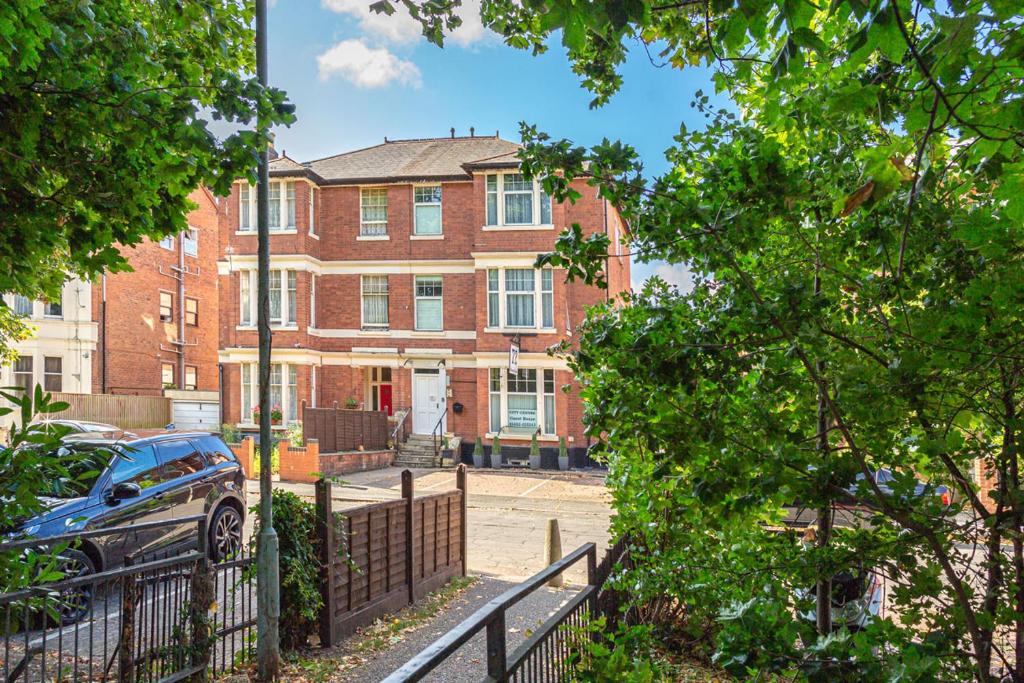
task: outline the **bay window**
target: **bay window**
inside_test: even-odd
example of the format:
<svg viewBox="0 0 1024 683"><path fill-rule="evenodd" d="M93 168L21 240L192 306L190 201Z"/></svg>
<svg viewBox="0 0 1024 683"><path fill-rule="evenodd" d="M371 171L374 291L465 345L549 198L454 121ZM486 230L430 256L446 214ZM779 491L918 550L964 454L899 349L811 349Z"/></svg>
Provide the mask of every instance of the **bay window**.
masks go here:
<svg viewBox="0 0 1024 683"><path fill-rule="evenodd" d="M63 313L62 300L58 299L57 301L48 301L44 303L44 316L54 318L63 318Z"/></svg>
<svg viewBox="0 0 1024 683"><path fill-rule="evenodd" d="M551 224L551 197L544 192L538 180L527 180L521 173L486 174L485 181L486 209L486 226L546 226Z"/></svg>
<svg viewBox="0 0 1024 683"><path fill-rule="evenodd" d="M510 374L503 368L491 368L489 376L489 424L491 433L505 432L529 434L539 431L546 435L556 435L554 369L544 369L520 368L516 374Z"/></svg>
<svg viewBox="0 0 1024 683"><path fill-rule="evenodd" d="M297 272L293 270L275 270L270 271L269 293L270 315L270 325L288 327L297 325L297 303L296 299L297 283ZM258 320L257 307L257 270L252 270L240 271L240 308L239 325L246 327L254 326Z"/></svg>
<svg viewBox="0 0 1024 683"><path fill-rule="evenodd" d="M271 180L269 186L268 202L269 206L269 217L268 226L271 231L290 231L296 229L295 181L275 181ZM243 182L240 186L239 201L239 232L255 232L257 228L257 188Z"/></svg>
<svg viewBox="0 0 1024 683"><path fill-rule="evenodd" d="M415 276L415 330L438 331L443 330L442 276Z"/></svg>
<svg viewBox="0 0 1024 683"><path fill-rule="evenodd" d="M297 365L286 363L272 363L270 370L270 407L272 411L276 408L280 409L284 425L298 420ZM258 422L254 411L258 408L259 402L258 392L259 386L257 363L242 363L241 368L241 422L249 424Z"/></svg>
<svg viewBox="0 0 1024 683"><path fill-rule="evenodd" d="M63 366L63 358L55 356L44 357L44 389L49 392L58 392L62 391Z"/></svg>
<svg viewBox="0 0 1024 683"><path fill-rule="evenodd" d="M13 369L13 377L15 385L23 387L28 392L32 392L34 385L34 377L33 356L20 356L16 358Z"/></svg>
<svg viewBox="0 0 1024 683"><path fill-rule="evenodd" d="M532 268L507 268L503 269L487 269L487 286L488 328L517 328L554 329L553 272L549 269L536 270Z"/></svg>
<svg viewBox="0 0 1024 683"><path fill-rule="evenodd" d="M22 295L15 295L14 300L14 306L13 306L15 314L19 316L33 316L33 301L27 297Z"/></svg>
<svg viewBox="0 0 1024 683"><path fill-rule="evenodd" d="M387 188L362 188L360 192L360 236L387 236L387 211L388 205Z"/></svg>
<svg viewBox="0 0 1024 683"><path fill-rule="evenodd" d="M389 324L388 308L389 300L388 279L386 275L367 275L361 277L362 315L362 328L387 328Z"/></svg>
<svg viewBox="0 0 1024 683"><path fill-rule="evenodd" d="M441 184L434 185L418 186L414 187L414 235L442 235L442 211L441 207L442 195L442 189Z"/></svg>

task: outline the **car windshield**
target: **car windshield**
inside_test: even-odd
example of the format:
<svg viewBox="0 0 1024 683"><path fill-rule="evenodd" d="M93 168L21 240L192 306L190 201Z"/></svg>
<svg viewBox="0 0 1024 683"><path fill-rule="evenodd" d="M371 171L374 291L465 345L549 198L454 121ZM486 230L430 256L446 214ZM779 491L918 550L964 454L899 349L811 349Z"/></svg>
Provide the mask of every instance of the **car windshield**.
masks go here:
<svg viewBox="0 0 1024 683"><path fill-rule="evenodd" d="M101 446L91 446L82 444L71 447L63 446L52 454L52 459L44 465L50 472L46 489L41 494L42 496L63 499L70 499L88 495L110 461L112 453L109 447Z"/></svg>

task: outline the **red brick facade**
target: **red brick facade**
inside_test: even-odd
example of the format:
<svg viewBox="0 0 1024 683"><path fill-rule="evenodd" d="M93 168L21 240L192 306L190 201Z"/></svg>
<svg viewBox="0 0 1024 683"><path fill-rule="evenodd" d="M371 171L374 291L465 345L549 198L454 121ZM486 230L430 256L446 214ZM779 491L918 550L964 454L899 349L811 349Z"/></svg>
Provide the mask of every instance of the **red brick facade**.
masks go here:
<svg viewBox="0 0 1024 683"><path fill-rule="evenodd" d="M563 435L576 450L586 446L579 393L560 390L573 382L564 360L546 355L546 350L574 331L588 308L629 288L629 256L608 257L609 291L564 281L564 271L554 270L549 305L539 271L533 270L534 329L491 328L488 324L488 277L491 269L506 286L505 268L529 269L538 253L551 251L561 230L578 222L586 235L606 231L613 238L622 232L616 212L581 181L576 188L583 196L573 205L551 204L551 222L519 226L487 226L486 174L515 173L515 166L466 171L464 178L406 180L398 177L384 184L321 178L297 169L290 170L272 170L272 181L294 182L295 228L271 234L272 270L295 271L294 323L274 326L272 362L294 370L294 391L282 386L283 402L326 406L351 402L372 408L374 376L388 373L392 409L411 408L410 431L430 434L426 421L443 412L446 430L471 444L476 437L492 438L489 384L493 367L502 370L501 414L503 444L525 444L531 431L521 426L533 410L539 425L541 412L550 413L543 378L554 379L554 428L542 430L542 444L552 449ZM236 182L220 232L220 359L224 366L223 409L226 421L250 426L254 420L242 410L242 366L256 361L257 334L253 325L241 325L242 280L256 265L256 234L240 231L241 185ZM441 276L442 331L418 331L416 321L416 276ZM441 236L414 235L414 188L421 184L441 184ZM387 198L387 239L360 237L361 187L385 187ZM369 329L362 317L361 283L364 276L387 276L387 329ZM515 408L509 405L507 370L510 343L517 332L521 339L520 369L535 371L536 398L514 396ZM418 402L428 404L432 389L438 389L440 410L416 412ZM497 299L504 312L512 300L504 285ZM553 325L543 325L541 306L550 306ZM314 198L315 235L310 233L309 201ZM315 278L315 312L311 310L313 279Z"/></svg>
<svg viewBox="0 0 1024 683"><path fill-rule="evenodd" d="M184 251L186 240L180 235L166 245L148 241L133 248L121 248L134 271L106 275L92 285L92 314L99 327L99 344L93 359L93 393L160 395L165 387L163 373L165 363L171 367L173 388L183 388L195 372L195 389L213 391L218 390L218 318L217 267L220 209L213 196L207 190L197 190L189 197L199 206L188 215L188 222L198 237L195 256ZM169 319L161 319L161 291L171 306ZM196 306L195 325L191 324L193 315L186 307Z"/></svg>

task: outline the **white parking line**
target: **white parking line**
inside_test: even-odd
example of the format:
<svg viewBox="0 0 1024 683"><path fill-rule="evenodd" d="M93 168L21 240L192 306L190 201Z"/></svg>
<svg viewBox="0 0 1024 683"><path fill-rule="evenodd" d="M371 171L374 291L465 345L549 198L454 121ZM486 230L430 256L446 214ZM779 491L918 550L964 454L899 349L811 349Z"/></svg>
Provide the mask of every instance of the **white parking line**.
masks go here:
<svg viewBox="0 0 1024 683"><path fill-rule="evenodd" d="M551 482L553 478L550 477L537 484L518 495L517 497L525 497L529 494L543 486Z"/></svg>

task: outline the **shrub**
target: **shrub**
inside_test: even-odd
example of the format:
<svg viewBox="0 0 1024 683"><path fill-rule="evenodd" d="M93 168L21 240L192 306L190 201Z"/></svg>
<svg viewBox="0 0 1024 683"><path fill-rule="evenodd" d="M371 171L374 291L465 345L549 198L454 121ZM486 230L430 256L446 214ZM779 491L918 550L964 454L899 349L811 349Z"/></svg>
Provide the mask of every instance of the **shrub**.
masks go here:
<svg viewBox="0 0 1024 683"><path fill-rule="evenodd" d="M240 430L232 424L224 423L221 427L221 435L224 441L228 443L239 443L241 439Z"/></svg>
<svg viewBox="0 0 1024 683"><path fill-rule="evenodd" d="M293 493L281 490L273 490L273 523L279 539L280 615L280 639L282 650L293 650L305 646L309 636L317 632L319 616L323 604L320 592L321 564L319 557L319 540L316 533L316 514L314 504L303 500ZM261 524L259 504L251 508L256 520L252 541L254 552L258 541ZM256 563L247 570L248 579L255 577Z"/></svg>
<svg viewBox="0 0 1024 683"><path fill-rule="evenodd" d="M290 445L297 448L300 448L304 446L304 432L302 422L293 422L288 427L286 431L286 437Z"/></svg>

